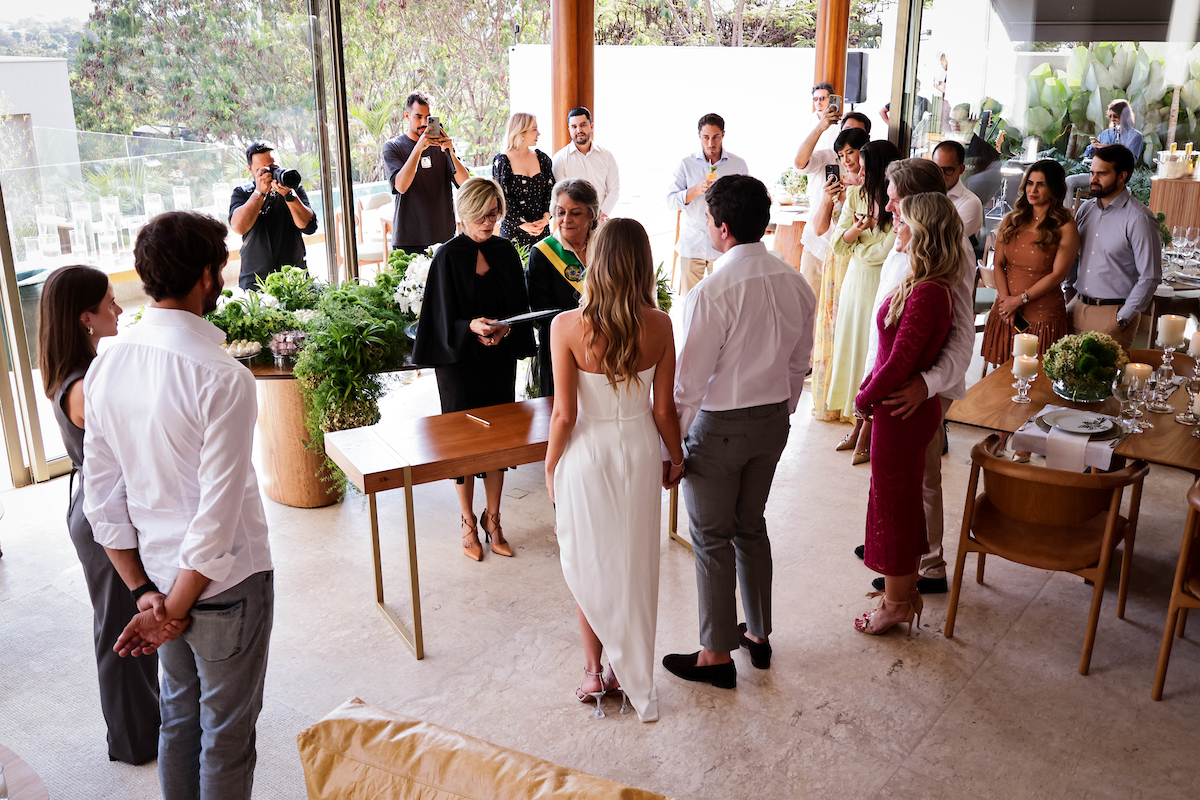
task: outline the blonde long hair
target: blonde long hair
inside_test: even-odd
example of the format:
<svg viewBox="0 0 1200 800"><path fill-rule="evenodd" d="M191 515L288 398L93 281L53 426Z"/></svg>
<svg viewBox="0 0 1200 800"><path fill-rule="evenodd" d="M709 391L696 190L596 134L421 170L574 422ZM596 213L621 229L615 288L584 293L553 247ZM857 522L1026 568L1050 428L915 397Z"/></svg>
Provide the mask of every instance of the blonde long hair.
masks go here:
<svg viewBox="0 0 1200 800"><path fill-rule="evenodd" d="M910 229L912 236L908 247L911 269L895 293L891 297L884 325L889 326L896 324L903 312L906 302L916 287L923 283L940 282L947 291L963 279L963 223L954 205L944 193L929 192L907 196L900 201L900 210L903 221Z"/></svg>
<svg viewBox="0 0 1200 800"><path fill-rule="evenodd" d="M638 366L641 354L639 346L644 310L655 307L655 289L651 247L646 231L636 220L624 218L609 219L593 236L589 249L589 266L585 274L581 310L582 319L592 334L586 345L590 354L600 336L606 341L605 351L600 360L600 367L614 389L619 381L629 386L640 385Z"/></svg>
<svg viewBox="0 0 1200 800"><path fill-rule="evenodd" d="M536 125L536 116L525 112L514 112L508 122L506 136L507 149L513 150L518 148L525 133Z"/></svg>

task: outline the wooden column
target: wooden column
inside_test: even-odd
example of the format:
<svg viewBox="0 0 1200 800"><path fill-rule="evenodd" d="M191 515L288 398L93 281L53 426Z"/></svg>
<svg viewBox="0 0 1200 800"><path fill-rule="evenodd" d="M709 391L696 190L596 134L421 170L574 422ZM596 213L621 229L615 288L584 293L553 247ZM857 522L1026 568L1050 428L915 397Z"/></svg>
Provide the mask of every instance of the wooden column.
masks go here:
<svg viewBox="0 0 1200 800"><path fill-rule="evenodd" d="M833 86L835 94L844 95L850 0L819 0L817 9L814 83L827 82Z"/></svg>
<svg viewBox="0 0 1200 800"><path fill-rule="evenodd" d="M566 114L572 108L583 105L595 112L593 98L594 54L594 0L551 0L552 108L552 139L553 151L557 151L570 142Z"/></svg>

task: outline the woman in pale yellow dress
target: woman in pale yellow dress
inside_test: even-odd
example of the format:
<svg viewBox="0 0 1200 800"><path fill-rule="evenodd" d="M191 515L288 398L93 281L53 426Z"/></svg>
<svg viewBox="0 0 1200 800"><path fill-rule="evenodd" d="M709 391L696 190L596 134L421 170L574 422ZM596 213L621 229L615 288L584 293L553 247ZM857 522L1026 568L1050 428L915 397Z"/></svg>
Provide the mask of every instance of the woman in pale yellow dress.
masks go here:
<svg viewBox="0 0 1200 800"><path fill-rule="evenodd" d="M859 153L864 185L850 190L834 233L830 251L848 259L838 301L834 331L833 352L829 369L829 384L825 396L828 419L835 413L848 420L854 417L854 400L864 375L873 307L882 264L893 248L895 237L891 216L888 210L886 167L902 157L898 149L886 139L865 144ZM855 447L854 464L869 461L869 425L856 418L854 430L837 446L839 450Z"/></svg>
<svg viewBox="0 0 1200 800"><path fill-rule="evenodd" d="M839 294L849 260L849 253L837 253L832 246L826 252L818 294L812 362L811 389L813 400L813 414L816 419L827 421L841 420L841 411L828 409L825 401L829 383L830 366L834 350L834 329L837 316ZM859 151L869 140L865 132L847 128L839 135L833 146L840 162L841 176L827 181L823 198L813 211L810 223L818 235L832 237L833 223L839 219L848 188L861 184Z"/></svg>

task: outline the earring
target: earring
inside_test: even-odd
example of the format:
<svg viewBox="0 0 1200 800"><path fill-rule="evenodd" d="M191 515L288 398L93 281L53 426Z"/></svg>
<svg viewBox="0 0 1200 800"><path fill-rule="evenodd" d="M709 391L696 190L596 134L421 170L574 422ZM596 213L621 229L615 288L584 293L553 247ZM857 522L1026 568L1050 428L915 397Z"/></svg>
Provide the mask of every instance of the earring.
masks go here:
<svg viewBox="0 0 1200 800"><path fill-rule="evenodd" d="M94 335L94 331L93 327L89 325L85 327L86 332L88 336L90 336Z"/></svg>

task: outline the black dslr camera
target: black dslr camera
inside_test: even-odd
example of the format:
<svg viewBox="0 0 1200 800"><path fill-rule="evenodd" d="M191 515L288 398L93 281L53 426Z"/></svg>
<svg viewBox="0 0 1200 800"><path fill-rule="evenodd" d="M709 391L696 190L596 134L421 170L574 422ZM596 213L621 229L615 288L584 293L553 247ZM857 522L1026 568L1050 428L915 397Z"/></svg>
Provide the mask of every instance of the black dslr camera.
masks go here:
<svg viewBox="0 0 1200 800"><path fill-rule="evenodd" d="M271 165L269 168L272 179L276 182L293 190L297 189L300 185L302 181L302 177L299 171L295 169L285 169L278 165Z"/></svg>

